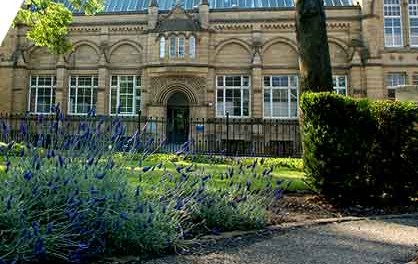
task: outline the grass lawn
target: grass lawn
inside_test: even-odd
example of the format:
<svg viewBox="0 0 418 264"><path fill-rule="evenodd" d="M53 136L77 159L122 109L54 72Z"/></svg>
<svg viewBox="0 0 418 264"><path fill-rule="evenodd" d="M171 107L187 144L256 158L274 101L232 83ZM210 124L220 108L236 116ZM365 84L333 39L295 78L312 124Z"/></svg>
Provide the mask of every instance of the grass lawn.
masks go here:
<svg viewBox="0 0 418 264"><path fill-rule="evenodd" d="M141 185L151 185L149 187L156 185L164 171L177 175L176 166L186 167L193 166L193 170L202 175L210 175L215 178L219 188L225 188L227 184L227 180L225 174L230 168L234 168L235 172L239 170L239 166L236 159L227 159L222 161L212 162L208 159L203 161L202 160L194 161L180 159L174 155L168 154L157 154L147 158L140 167L136 161L124 162L127 168L129 180L135 187L138 183L138 177L141 177ZM300 159L286 158L264 158L264 165L257 165L253 172L245 170L246 177L241 177L241 184L245 184L248 179L252 180L252 184L255 189L260 189L265 185L266 181L261 177L263 170L273 167L273 171L271 175L273 185L279 180L284 180L282 187L291 192L308 190L308 186L304 183L304 174L302 168L302 162ZM161 163L164 165L160 168L155 167L153 170L146 173L141 173L142 167L156 166ZM246 166L254 162L255 158L240 158L239 160ZM124 157L119 157L121 161ZM254 174L258 175L256 178Z"/></svg>
<svg viewBox="0 0 418 264"><path fill-rule="evenodd" d="M152 187L159 185L155 183L161 182L161 176L164 171L173 174L174 176L178 175L176 170L176 166L187 167L193 165L193 170L201 175L205 174L210 175L216 179L217 187L222 188L227 188L227 180L224 176L228 169L233 168L238 171L237 159L225 159L220 161L212 162L210 157L205 160L192 161L185 159L181 159L174 155L170 154L156 154L149 157L140 165L130 157L120 155L115 158L118 164L125 164L127 171L127 177L129 177L129 182L135 187L139 184L146 190L152 190L155 195L159 191ZM252 180L253 188L258 189L265 185L266 181L261 177L255 177L254 174L261 175L264 169L273 167L273 172L271 173L272 185L279 180L284 180L282 185L284 189L291 192L308 190L308 186L304 183L304 174L302 170L302 162L300 159L286 158L265 158L263 165L257 165L253 172L245 170L246 177L241 177L241 184L245 184L244 178ZM254 158L240 158L239 160L246 166L254 162ZM147 166L156 167L146 173L142 173L142 168ZM3 163L0 166L0 171L4 171L5 167ZM156 168L159 163L163 163L162 168ZM139 176L142 179L139 181Z"/></svg>

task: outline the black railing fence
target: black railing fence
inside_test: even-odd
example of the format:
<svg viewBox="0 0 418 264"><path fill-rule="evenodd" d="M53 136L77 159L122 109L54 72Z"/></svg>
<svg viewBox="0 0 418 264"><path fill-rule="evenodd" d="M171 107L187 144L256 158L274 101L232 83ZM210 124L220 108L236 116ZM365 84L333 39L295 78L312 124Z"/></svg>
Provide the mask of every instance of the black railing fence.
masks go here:
<svg viewBox="0 0 418 264"><path fill-rule="evenodd" d="M164 118L144 117L112 117L108 116L84 117L67 116L60 119L65 125L65 130L68 135L80 133L80 122L88 122L93 127L100 124L104 127L111 127L115 119L119 118L122 124L127 138L139 130L141 140L148 141L152 139L154 146L160 152L175 152L179 150L185 141L189 143L191 153L200 154L246 156L293 157L301 157L302 147L298 120L257 119L247 118L239 119L227 117L223 118L212 118L180 119L168 120ZM25 140L21 132L23 122L27 131L26 137L37 138L43 131L48 131L47 127L53 126L58 118L53 115L38 116L34 115L0 114L0 142L6 142L13 140L17 142Z"/></svg>

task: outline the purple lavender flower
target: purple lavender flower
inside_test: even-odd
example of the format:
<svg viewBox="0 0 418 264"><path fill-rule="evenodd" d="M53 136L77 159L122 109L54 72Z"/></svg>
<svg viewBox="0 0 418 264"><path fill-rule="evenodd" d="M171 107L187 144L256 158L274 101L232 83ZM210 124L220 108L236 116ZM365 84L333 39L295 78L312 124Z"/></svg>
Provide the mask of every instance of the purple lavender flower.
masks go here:
<svg viewBox="0 0 418 264"><path fill-rule="evenodd" d="M39 258L44 258L46 254L43 240L41 239L43 238L38 238L35 243L34 248L34 254Z"/></svg>
<svg viewBox="0 0 418 264"><path fill-rule="evenodd" d="M202 178L202 182L205 182L209 180L210 176L211 175L207 175Z"/></svg>
<svg viewBox="0 0 418 264"><path fill-rule="evenodd" d="M40 225L39 222L35 221L32 222L33 233L35 236L39 234L40 229Z"/></svg>
<svg viewBox="0 0 418 264"><path fill-rule="evenodd" d="M249 190L251 186L252 183L250 179L248 179L246 183L247 190Z"/></svg>
<svg viewBox="0 0 418 264"><path fill-rule="evenodd" d="M94 159L95 158L91 157L87 159L86 164L87 166L91 166L93 164L94 160Z"/></svg>
<svg viewBox="0 0 418 264"><path fill-rule="evenodd" d="M107 172L100 172L102 173L97 173L95 174L95 178L101 180L105 177L106 173Z"/></svg>
<svg viewBox="0 0 418 264"><path fill-rule="evenodd" d="M23 176L23 177L26 181L30 181L32 179L33 175L31 171L26 171Z"/></svg>
<svg viewBox="0 0 418 264"><path fill-rule="evenodd" d="M11 163L8 159L5 165L6 165L5 173L6 171L6 174L9 170L11 165Z"/></svg>
<svg viewBox="0 0 418 264"><path fill-rule="evenodd" d="M47 225L46 229L46 233L47 235L52 233L53 229L53 223L51 222L50 221Z"/></svg>
<svg viewBox="0 0 418 264"><path fill-rule="evenodd" d="M152 167L150 166L146 166L144 167L143 167L142 171L145 173L149 171Z"/></svg>
<svg viewBox="0 0 418 264"><path fill-rule="evenodd" d="M277 200L281 199L283 194L283 193L282 189L278 188L277 187L274 191L274 198Z"/></svg>
<svg viewBox="0 0 418 264"><path fill-rule="evenodd" d="M121 212L120 214L120 218L127 221L128 220L129 220L128 214L125 212Z"/></svg>
<svg viewBox="0 0 418 264"><path fill-rule="evenodd" d="M9 211L11 209L12 197L13 196L9 195L6 202L6 210Z"/></svg>
<svg viewBox="0 0 418 264"><path fill-rule="evenodd" d="M63 167L65 163L65 161L64 157L63 157L60 155L59 154L57 159L58 161L58 165L61 167Z"/></svg>

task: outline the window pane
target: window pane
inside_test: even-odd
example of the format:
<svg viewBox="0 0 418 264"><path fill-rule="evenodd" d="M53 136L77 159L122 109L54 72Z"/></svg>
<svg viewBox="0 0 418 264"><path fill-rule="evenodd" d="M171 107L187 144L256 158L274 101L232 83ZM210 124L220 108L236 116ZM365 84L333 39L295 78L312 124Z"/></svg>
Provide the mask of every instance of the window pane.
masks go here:
<svg viewBox="0 0 418 264"><path fill-rule="evenodd" d="M170 37L170 45L169 43L170 47L170 57L176 57L176 37Z"/></svg>
<svg viewBox="0 0 418 264"><path fill-rule="evenodd" d="M223 76L218 76L217 79L217 86L223 86L224 85L223 80Z"/></svg>
<svg viewBox="0 0 418 264"><path fill-rule="evenodd" d="M195 58L196 52L196 40L194 36L191 36L189 40L189 57L191 58Z"/></svg>
<svg viewBox="0 0 418 264"><path fill-rule="evenodd" d="M31 87L30 88L30 93L29 108L31 112L45 114L50 113L53 105L55 104L55 76L32 76L30 82Z"/></svg>
<svg viewBox="0 0 418 264"><path fill-rule="evenodd" d="M160 40L160 58L164 58L165 56L165 37L161 37Z"/></svg>
<svg viewBox="0 0 418 264"><path fill-rule="evenodd" d="M416 0L409 0L408 10L410 22L410 42L411 46L418 47L418 1Z"/></svg>
<svg viewBox="0 0 418 264"><path fill-rule="evenodd" d="M401 10L400 1L396 0L384 0L384 22L385 44L386 47L399 47L403 45L402 35Z"/></svg>
<svg viewBox="0 0 418 264"><path fill-rule="evenodd" d="M225 116L228 112L230 116L237 117L244 117L249 116L249 87L250 85L248 76L233 75L235 76L217 76L217 86L222 88L224 84L229 89L217 89L217 116Z"/></svg>
<svg viewBox="0 0 418 264"><path fill-rule="evenodd" d="M116 114L118 110L121 111L117 114L126 115L135 115L139 113L141 98L141 92L140 88L141 80L140 76L130 76L122 75L117 77L119 81L119 86L112 87L111 92L111 114Z"/></svg>
<svg viewBox="0 0 418 264"><path fill-rule="evenodd" d="M185 41L184 37L179 37L178 40L178 57L183 58L185 55Z"/></svg>
<svg viewBox="0 0 418 264"><path fill-rule="evenodd" d="M71 76L69 103L70 107L69 112L71 114L87 114L91 110L96 108L97 94L98 76Z"/></svg>
<svg viewBox="0 0 418 264"><path fill-rule="evenodd" d="M296 118L298 111L298 79L297 75L278 75L274 76L264 76L264 117L275 118ZM270 84L270 79L271 81L271 87Z"/></svg>

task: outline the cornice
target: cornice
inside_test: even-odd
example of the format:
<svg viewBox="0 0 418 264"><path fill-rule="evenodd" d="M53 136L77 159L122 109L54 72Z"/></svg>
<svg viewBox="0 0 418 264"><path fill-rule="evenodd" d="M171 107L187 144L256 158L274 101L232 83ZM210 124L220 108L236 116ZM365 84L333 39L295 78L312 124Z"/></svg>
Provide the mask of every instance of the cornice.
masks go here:
<svg viewBox="0 0 418 264"><path fill-rule="evenodd" d="M246 31L251 30L255 28L254 23L250 24L250 23L243 24L231 23L224 23L220 24L213 25L210 27L216 31L229 31L229 30L233 31L242 30ZM284 22L282 23L263 23L258 27L262 30L277 30L294 31L296 28L295 23L291 22ZM351 26L349 22L327 22L327 30L345 30L350 29Z"/></svg>
<svg viewBox="0 0 418 264"><path fill-rule="evenodd" d="M88 33L93 32L100 32L101 30L101 28L96 26L89 26L85 25L87 26L72 26L68 28L68 31L71 32L84 32Z"/></svg>
<svg viewBox="0 0 418 264"><path fill-rule="evenodd" d="M135 26L113 26L109 27L109 31L112 32L135 32L144 31L144 26L142 25L137 25Z"/></svg>

